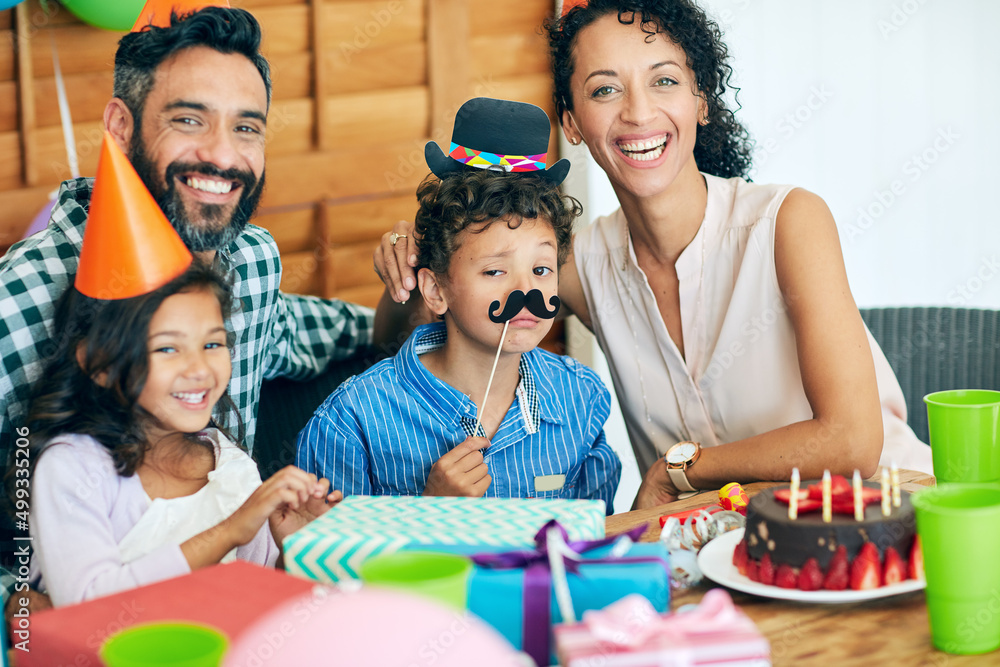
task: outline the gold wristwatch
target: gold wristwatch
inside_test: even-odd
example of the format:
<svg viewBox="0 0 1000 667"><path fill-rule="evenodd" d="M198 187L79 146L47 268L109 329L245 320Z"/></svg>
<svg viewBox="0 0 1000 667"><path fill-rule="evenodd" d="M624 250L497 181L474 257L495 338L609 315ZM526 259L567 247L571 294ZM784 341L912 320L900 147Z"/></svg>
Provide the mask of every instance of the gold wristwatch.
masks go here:
<svg viewBox="0 0 1000 667"><path fill-rule="evenodd" d="M667 472L672 484L681 492L692 492L697 490L689 482L685 471L699 459L702 448L699 443L691 441L682 441L669 448L664 456Z"/></svg>

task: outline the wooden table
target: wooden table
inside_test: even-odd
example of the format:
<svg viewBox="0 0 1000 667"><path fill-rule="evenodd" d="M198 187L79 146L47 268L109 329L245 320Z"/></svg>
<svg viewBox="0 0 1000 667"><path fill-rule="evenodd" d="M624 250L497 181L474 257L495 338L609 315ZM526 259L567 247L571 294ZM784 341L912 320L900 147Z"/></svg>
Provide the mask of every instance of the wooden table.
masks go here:
<svg viewBox="0 0 1000 667"><path fill-rule="evenodd" d="M842 665L905 666L1000 665L1000 651L977 656L954 656L935 650L931 644L925 599L922 591L870 601L845 604L813 604L763 598L730 590L735 603L751 618L770 641L773 665L822 665L826 667L838 667ZM658 518L663 515L700 507L713 502L714 497L710 492L658 507L611 516L606 521L607 534L614 535L648 522L650 527L642 541L657 541L660 531ZM910 471L900 471L901 487L909 492L934 484L933 477ZM716 585L707 580L703 584L676 595L671 606L675 609L681 605L698 602L707 590ZM743 486L749 495L777 484L761 482Z"/></svg>

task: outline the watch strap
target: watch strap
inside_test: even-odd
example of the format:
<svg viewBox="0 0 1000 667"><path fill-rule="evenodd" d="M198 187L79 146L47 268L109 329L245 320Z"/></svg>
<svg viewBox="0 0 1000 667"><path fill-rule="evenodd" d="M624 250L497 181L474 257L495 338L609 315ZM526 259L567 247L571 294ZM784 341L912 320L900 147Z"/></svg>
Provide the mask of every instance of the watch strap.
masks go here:
<svg viewBox="0 0 1000 667"><path fill-rule="evenodd" d="M667 472L671 482L680 492L689 492L698 491L688 481L685 470L677 468L672 468L667 465Z"/></svg>

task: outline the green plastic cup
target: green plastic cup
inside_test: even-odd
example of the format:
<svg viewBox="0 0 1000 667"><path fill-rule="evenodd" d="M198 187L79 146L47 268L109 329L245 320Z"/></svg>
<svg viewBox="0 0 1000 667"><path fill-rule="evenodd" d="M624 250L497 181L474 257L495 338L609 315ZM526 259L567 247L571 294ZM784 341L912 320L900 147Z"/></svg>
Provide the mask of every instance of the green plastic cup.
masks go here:
<svg viewBox="0 0 1000 667"><path fill-rule="evenodd" d="M418 551L402 551L378 555L364 562L360 569L360 578L368 584L411 592L437 601L457 610L465 610L467 605L467 586L472 567L471 559L456 554Z"/></svg>
<svg viewBox="0 0 1000 667"><path fill-rule="evenodd" d="M935 476L938 482L1000 482L1000 392L987 390L952 390L932 393L923 398L927 406L930 442Z"/></svg>
<svg viewBox="0 0 1000 667"><path fill-rule="evenodd" d="M133 626L111 636L100 649L100 657L108 667L218 667L228 646L228 640L222 632L207 626L182 622L158 622Z"/></svg>
<svg viewBox="0 0 1000 667"><path fill-rule="evenodd" d="M926 582L926 597L933 645L943 651L956 654L976 654L992 651L1000 647L1000 562L1000 484L946 484L915 494L912 499L916 512L917 528L921 545Z"/></svg>

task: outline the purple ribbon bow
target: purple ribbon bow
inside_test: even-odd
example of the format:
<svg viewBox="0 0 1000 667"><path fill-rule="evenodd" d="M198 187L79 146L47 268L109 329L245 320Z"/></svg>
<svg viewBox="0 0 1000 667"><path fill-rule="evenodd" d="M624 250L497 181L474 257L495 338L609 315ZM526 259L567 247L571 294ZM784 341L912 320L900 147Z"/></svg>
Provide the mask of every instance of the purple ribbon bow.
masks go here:
<svg viewBox="0 0 1000 667"><path fill-rule="evenodd" d="M636 542L646 530L646 525L639 526L625 533L597 540L569 541L567 531L555 520L550 520L535 535L536 549L498 553L486 553L472 556L473 562L478 566L491 569L524 569L524 588L522 608L522 626L523 650L531 656L538 665L548 665L550 656L550 628L551 624L550 603L552 580L549 557L549 528L555 528L562 537L563 542L576 557L560 549L567 573L578 574L583 559L579 558L580 554L611 544L626 536ZM616 558L586 559L587 564L599 564L659 561L654 558Z"/></svg>

